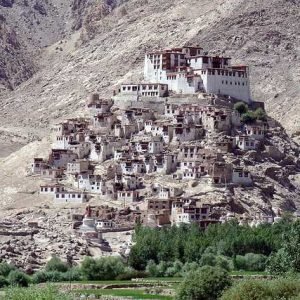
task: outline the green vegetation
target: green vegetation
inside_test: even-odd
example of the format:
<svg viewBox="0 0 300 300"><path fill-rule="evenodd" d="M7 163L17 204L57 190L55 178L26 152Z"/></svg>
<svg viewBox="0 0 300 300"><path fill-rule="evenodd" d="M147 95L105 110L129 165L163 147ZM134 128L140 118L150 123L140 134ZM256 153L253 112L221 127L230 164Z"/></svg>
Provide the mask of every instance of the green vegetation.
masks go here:
<svg viewBox="0 0 300 300"><path fill-rule="evenodd" d="M5 295L4 298L0 298L0 299L11 300L70 300L74 298L69 295L65 293L63 293L59 292L56 288L52 286L43 287L34 286L32 286L28 288L10 288L5 291Z"/></svg>
<svg viewBox="0 0 300 300"><path fill-rule="evenodd" d="M11 271L16 269L15 266L12 265L5 262L1 262L0 265L0 276L7 277Z"/></svg>
<svg viewBox="0 0 300 300"><path fill-rule="evenodd" d="M237 255L233 260L234 266L236 270L255 271L264 271L266 267L267 256L260 254L247 253L245 256Z"/></svg>
<svg viewBox="0 0 300 300"><path fill-rule="evenodd" d="M125 265L123 261L119 258L115 257L111 257L96 259L90 258L88 257L83 260L81 267L81 270L84 276L89 280L110 280L115 279L120 275L125 273Z"/></svg>
<svg viewBox="0 0 300 300"><path fill-rule="evenodd" d="M147 299L166 300L173 299L173 297L169 296L161 295L153 293L154 294L147 293L147 290L139 289L105 289L101 290L97 289L98 290L80 290L76 292L79 294L91 295L92 294L97 296L101 295L120 296L129 297L133 297L133 299Z"/></svg>
<svg viewBox="0 0 300 300"><path fill-rule="evenodd" d="M242 114L241 118L241 122L246 124L250 124L255 122L256 121L256 117L255 112L251 111L249 111L247 112L243 114Z"/></svg>
<svg viewBox="0 0 300 300"><path fill-rule="evenodd" d="M0 287L6 291L5 299L20 299L18 295L26 300L27 295L24 291L30 291L31 299L43 300L60 299L69 299L69 295L60 295L58 291L49 286L44 292L46 297L42 297L43 289L35 289L34 285L24 290L20 287L26 287L33 283L73 281L83 283L90 281L96 284L107 285L112 284L120 285L120 289L100 289L96 291L82 290L77 293L118 296L132 296L136 299L172 299L172 297L163 295L164 289L177 289L177 299L213 299L254 300L291 299L295 300L299 298L300 280L295 277L287 280L283 276L295 275L300 272L300 221L293 221L286 217L281 221L272 225L268 224L256 227L240 226L234 221L223 224L210 225L205 231L194 225L187 225L179 227L159 228L150 228L138 226L134 236L135 242L127 263L118 257L105 257L97 259L89 257L85 258L81 265L73 267L70 263L66 264L57 257L52 258L43 269L30 277L8 264L0 263ZM284 275L268 281L264 280L248 280L232 284L230 274L243 275L263 274ZM148 287L146 283L144 289L135 289L136 285L129 279L143 277L148 284L153 282L153 288ZM274 294L279 294L281 298L275 298Z"/></svg>
<svg viewBox="0 0 300 300"><path fill-rule="evenodd" d="M181 284L176 295L176 299L181 300L214 300L221 296L223 290L230 286L232 283L227 271L223 269L218 267L205 266L197 270L189 272Z"/></svg>
<svg viewBox="0 0 300 300"><path fill-rule="evenodd" d="M138 270L145 270L152 276L181 276L189 271L205 265L218 266L228 270L232 269L250 271L263 271L267 263L267 258L276 253L289 239L286 235L291 235L291 240L296 241L293 237L295 230L300 233L300 229L289 231L299 223L292 224L289 220L285 219L283 221L272 225L263 225L258 227L240 226L235 222L231 222L224 224L211 225L204 231L200 229L195 225L169 228L155 229L140 227L136 228L135 239L136 243L133 247L129 259L129 264L134 268ZM297 246L291 248L298 254Z"/></svg>
<svg viewBox="0 0 300 300"><path fill-rule="evenodd" d="M58 257L54 256L48 261L45 267L45 271L48 272L54 271L61 272L63 273L68 271L68 267L66 263L62 262Z"/></svg>
<svg viewBox="0 0 300 300"><path fill-rule="evenodd" d="M248 110L248 106L243 102L237 102L236 104L235 102L234 108L237 112L238 111L241 115L246 113Z"/></svg>
<svg viewBox="0 0 300 300"><path fill-rule="evenodd" d="M260 281L256 280L247 280L238 282L232 286L232 287L225 291L220 300L278 300L299 299L300 295L300 283L299 279L285 278L287 279L265 280Z"/></svg>
<svg viewBox="0 0 300 300"><path fill-rule="evenodd" d="M247 124L253 123L257 120L266 121L267 116L265 111L261 108L257 108L255 111L249 110L248 106L243 102L238 102L234 105L234 109L239 112L240 116L241 114L241 119L242 123Z"/></svg>
<svg viewBox="0 0 300 300"><path fill-rule="evenodd" d="M30 280L29 276L28 276L22 272L21 272L17 270L13 270L9 273L8 278L8 282L9 282L11 286L15 286L26 287L29 285Z"/></svg>

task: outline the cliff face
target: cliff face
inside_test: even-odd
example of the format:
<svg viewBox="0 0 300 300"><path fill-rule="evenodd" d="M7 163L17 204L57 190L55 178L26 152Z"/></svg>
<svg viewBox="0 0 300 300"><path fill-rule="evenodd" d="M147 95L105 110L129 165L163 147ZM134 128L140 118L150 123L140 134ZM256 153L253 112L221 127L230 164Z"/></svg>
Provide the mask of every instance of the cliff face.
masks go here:
<svg viewBox="0 0 300 300"><path fill-rule="evenodd" d="M97 91L105 97L109 96L118 83L141 78L145 51L154 48L176 46L187 44L199 44L211 52L233 56L233 63L242 63L249 64L251 68L252 95L256 100L265 101L268 113L282 123L291 134L300 129L297 113L300 109L299 72L299 1L276 0L266 1L226 0L203 1L193 0L182 1L160 0L156 1L142 0L81 0L50 0L46 1L32 0L1 0L0 13L6 18L5 25L20 47L0 54L1 85L15 90L7 93L0 91L0 101L2 108L0 115L0 125L4 131L26 135L42 136L49 124L63 115L76 114L81 111L83 102L88 94ZM19 114L20 109L24 114ZM136 73L141 76L132 75Z"/></svg>
<svg viewBox="0 0 300 300"><path fill-rule="evenodd" d="M23 52L23 47L20 42L15 31L9 27L4 16L0 14L0 93L5 89L12 89L23 81L29 79L33 74L34 68L33 63Z"/></svg>

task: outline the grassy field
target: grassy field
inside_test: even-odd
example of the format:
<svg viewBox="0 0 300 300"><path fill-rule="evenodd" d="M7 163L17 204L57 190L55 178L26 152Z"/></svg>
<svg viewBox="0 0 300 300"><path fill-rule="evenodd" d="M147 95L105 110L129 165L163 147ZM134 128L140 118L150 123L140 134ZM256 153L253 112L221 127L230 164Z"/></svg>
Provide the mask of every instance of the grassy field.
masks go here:
<svg viewBox="0 0 300 300"><path fill-rule="evenodd" d="M140 290L136 289L135 290L131 289L104 289L98 290L100 289L92 290L94 289L91 289L87 290L79 290L75 293L89 295L91 294L96 295L103 295L118 296L131 297L134 299L149 299L166 300L170 300L174 298L171 296L167 296L150 294L146 294L144 290Z"/></svg>

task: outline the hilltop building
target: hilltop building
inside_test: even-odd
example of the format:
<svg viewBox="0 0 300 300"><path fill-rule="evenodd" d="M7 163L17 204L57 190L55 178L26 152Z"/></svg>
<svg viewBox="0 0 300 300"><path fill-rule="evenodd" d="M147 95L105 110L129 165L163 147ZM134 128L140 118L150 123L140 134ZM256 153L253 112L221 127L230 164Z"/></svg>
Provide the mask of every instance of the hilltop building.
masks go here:
<svg viewBox="0 0 300 300"><path fill-rule="evenodd" d="M193 94L198 92L202 92L230 96L248 103L251 103L249 73L249 67L244 65L231 65L231 58L227 57L212 56L206 55L201 47L184 47L180 48L175 48L167 50L162 50L150 52L145 55L144 74L144 79L146 82L153 83L167 84L170 91L181 94Z"/></svg>

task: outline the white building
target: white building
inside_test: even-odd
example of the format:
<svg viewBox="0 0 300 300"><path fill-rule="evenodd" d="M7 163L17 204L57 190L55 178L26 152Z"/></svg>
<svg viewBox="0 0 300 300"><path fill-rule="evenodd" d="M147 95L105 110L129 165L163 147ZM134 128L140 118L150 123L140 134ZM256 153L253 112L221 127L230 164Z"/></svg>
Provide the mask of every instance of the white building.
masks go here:
<svg viewBox="0 0 300 300"><path fill-rule="evenodd" d="M115 227L115 223L111 220L96 220L96 228L97 230L110 229Z"/></svg>
<svg viewBox="0 0 300 300"><path fill-rule="evenodd" d="M55 184L44 184L40 186L40 194L54 194L66 191L63 185Z"/></svg>
<svg viewBox="0 0 300 300"><path fill-rule="evenodd" d="M264 123L256 123L252 124L247 124L244 126L244 130L246 134L247 135L254 139L259 140L260 140L264 139L265 133L267 129L267 125Z"/></svg>
<svg viewBox="0 0 300 300"><path fill-rule="evenodd" d="M257 149L258 145L259 145L259 141L251 137L244 135L240 135L236 137L236 146L240 149L244 151L253 150Z"/></svg>
<svg viewBox="0 0 300 300"><path fill-rule="evenodd" d="M113 101L109 99L101 99L99 96L99 94L92 94L90 98L87 103L87 108L91 116L92 116L109 112L113 104Z"/></svg>
<svg viewBox="0 0 300 300"><path fill-rule="evenodd" d="M232 183L236 184L245 185L251 185L252 183L252 179L250 173L242 168L233 168L232 177Z"/></svg>
<svg viewBox="0 0 300 300"><path fill-rule="evenodd" d="M48 163L42 158L34 158L33 163L31 165L31 172L34 174L41 174L41 171L48 166Z"/></svg>
<svg viewBox="0 0 300 300"><path fill-rule="evenodd" d="M138 201L139 194L138 191L134 190L122 190L117 192L117 200L120 201L127 203L131 203L137 201Z"/></svg>
<svg viewBox="0 0 300 300"><path fill-rule="evenodd" d="M49 164L57 168L66 168L68 163L71 162L72 162L79 158L78 157L77 154L76 154L69 150L57 149L52 149L50 154L49 157Z"/></svg>
<svg viewBox="0 0 300 300"><path fill-rule="evenodd" d="M88 196L86 193L80 192L74 192L60 191L62 192L55 193L54 196L54 202L57 204L62 204L69 203L78 204L87 202L88 198Z"/></svg>
<svg viewBox="0 0 300 300"><path fill-rule="evenodd" d="M104 181L100 175L91 175L87 173L83 173L78 175L77 179L74 183L74 187L75 187L84 191L95 193L103 195L106 193L106 182Z"/></svg>
<svg viewBox="0 0 300 300"><path fill-rule="evenodd" d="M227 95L247 102L251 102L249 80L249 68L246 66L231 66L231 58L215 56L208 56L203 54L203 49L199 47L184 47L182 48L176 48L168 50L151 52L145 55L144 72L144 79L152 83L159 83L168 84L169 89L177 93L188 94L192 94L201 91L208 93Z"/></svg>
<svg viewBox="0 0 300 300"><path fill-rule="evenodd" d="M123 97L127 99L125 100L138 101L140 97L164 97L168 95L168 86L167 84L155 83L143 83L139 84L122 84L120 87L119 91L118 98Z"/></svg>
<svg viewBox="0 0 300 300"><path fill-rule="evenodd" d="M87 172L89 171L90 163L88 160L78 160L71 162L67 164L67 174L78 174L83 172Z"/></svg>

